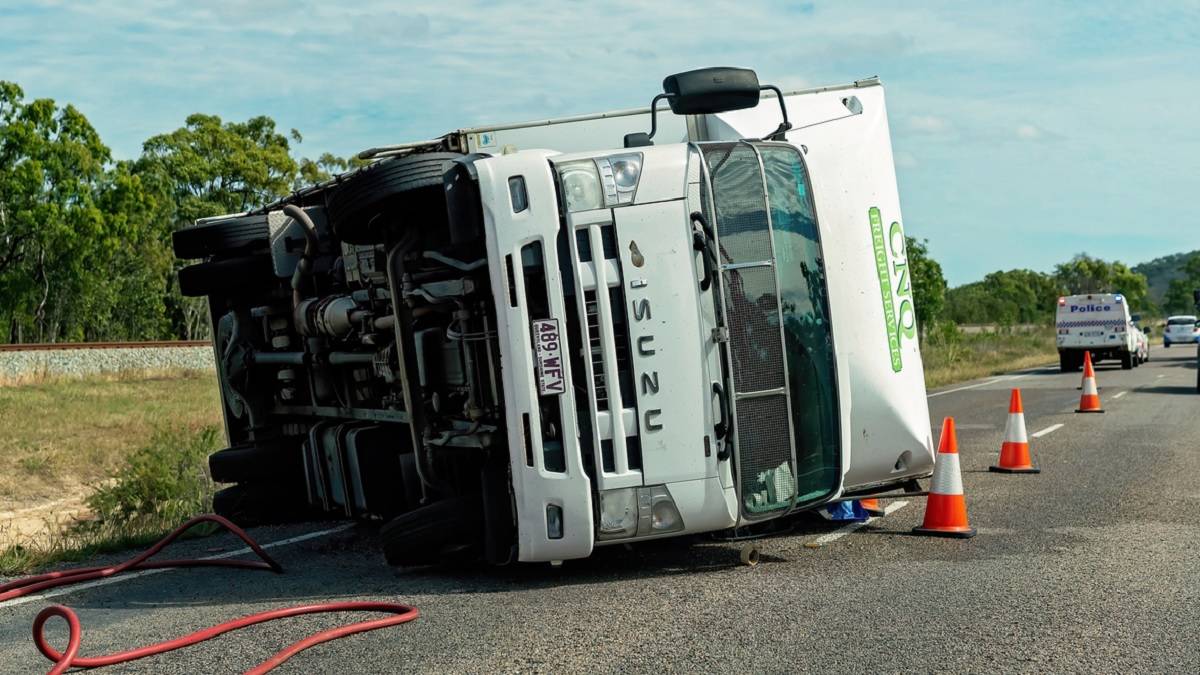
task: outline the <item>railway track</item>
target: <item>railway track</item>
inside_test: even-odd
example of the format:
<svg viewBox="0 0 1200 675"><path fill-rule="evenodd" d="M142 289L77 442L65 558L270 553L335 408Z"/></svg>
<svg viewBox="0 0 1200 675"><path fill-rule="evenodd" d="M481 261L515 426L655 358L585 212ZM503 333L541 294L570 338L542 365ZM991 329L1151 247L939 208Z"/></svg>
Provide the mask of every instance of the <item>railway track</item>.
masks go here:
<svg viewBox="0 0 1200 675"><path fill-rule="evenodd" d="M80 342L12 344L0 344L0 352L40 351L87 350L141 349L154 348L179 348L208 346L212 343L207 340L184 340L182 341L152 341L130 342Z"/></svg>

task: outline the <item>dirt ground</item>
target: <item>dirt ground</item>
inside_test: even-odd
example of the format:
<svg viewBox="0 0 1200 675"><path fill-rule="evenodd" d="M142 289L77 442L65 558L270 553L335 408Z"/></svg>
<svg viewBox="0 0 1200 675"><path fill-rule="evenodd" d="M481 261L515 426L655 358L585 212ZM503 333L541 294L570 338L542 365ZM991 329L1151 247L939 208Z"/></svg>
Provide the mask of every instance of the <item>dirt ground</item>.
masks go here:
<svg viewBox="0 0 1200 675"><path fill-rule="evenodd" d="M94 487L113 476L129 452L147 443L160 428L220 425L219 399L214 376L210 373L178 372L120 377L109 376L53 381L0 387L0 547L46 533L87 514L84 500Z"/></svg>

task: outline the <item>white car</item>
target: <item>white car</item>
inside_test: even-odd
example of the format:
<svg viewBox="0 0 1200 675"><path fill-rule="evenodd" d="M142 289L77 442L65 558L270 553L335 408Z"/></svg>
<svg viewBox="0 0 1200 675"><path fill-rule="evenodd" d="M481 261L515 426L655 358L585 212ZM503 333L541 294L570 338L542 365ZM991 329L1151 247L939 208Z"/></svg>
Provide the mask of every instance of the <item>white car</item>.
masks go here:
<svg viewBox="0 0 1200 675"><path fill-rule="evenodd" d="M1168 317L1163 336L1163 345L1168 348L1173 344L1188 344L1200 342L1200 326L1195 315L1177 315Z"/></svg>

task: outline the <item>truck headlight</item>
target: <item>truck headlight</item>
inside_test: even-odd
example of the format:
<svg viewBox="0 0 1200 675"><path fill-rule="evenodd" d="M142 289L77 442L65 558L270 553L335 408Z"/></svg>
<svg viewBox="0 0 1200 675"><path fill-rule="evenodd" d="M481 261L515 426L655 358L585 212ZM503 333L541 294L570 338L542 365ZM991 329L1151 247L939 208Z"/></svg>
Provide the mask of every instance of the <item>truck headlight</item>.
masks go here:
<svg viewBox="0 0 1200 675"><path fill-rule="evenodd" d="M642 153L626 153L605 157L564 163L556 166L559 173L568 212L584 211L632 203L640 180Z"/></svg>
<svg viewBox="0 0 1200 675"><path fill-rule="evenodd" d="M604 207L604 193L601 185L599 173L595 163L591 160L568 163L559 167L559 171L568 212L584 211L598 209Z"/></svg>
<svg viewBox="0 0 1200 675"><path fill-rule="evenodd" d="M637 532L638 520L638 501L636 487L601 491L600 496L600 524L597 537L601 540L621 539L634 536Z"/></svg>
<svg viewBox="0 0 1200 675"><path fill-rule="evenodd" d="M598 540L610 540L675 532L684 529L684 522L665 484L635 488L624 488L601 491L600 496L600 525L597 536Z"/></svg>

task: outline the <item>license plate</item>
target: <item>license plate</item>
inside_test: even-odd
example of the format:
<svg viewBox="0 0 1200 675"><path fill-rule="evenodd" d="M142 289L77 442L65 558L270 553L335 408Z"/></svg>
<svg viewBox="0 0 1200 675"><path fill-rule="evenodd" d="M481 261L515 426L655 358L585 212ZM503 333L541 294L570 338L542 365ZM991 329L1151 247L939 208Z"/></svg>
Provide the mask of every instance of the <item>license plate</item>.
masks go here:
<svg viewBox="0 0 1200 675"><path fill-rule="evenodd" d="M534 319L532 323L532 333L537 371L539 396L562 395L565 390L565 380L561 350L561 338L558 319Z"/></svg>

